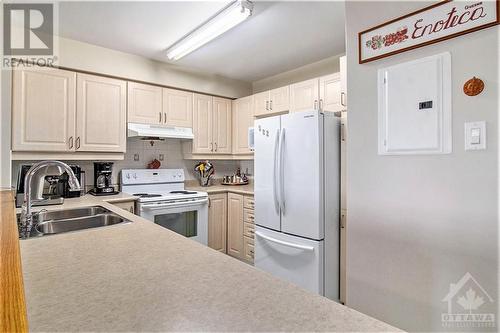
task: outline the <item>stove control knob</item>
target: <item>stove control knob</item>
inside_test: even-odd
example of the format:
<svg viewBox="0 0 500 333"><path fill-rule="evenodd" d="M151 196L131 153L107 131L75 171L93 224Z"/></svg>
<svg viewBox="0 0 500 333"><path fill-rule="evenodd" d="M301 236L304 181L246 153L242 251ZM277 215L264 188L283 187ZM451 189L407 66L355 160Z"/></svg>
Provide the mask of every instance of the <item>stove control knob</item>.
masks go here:
<svg viewBox="0 0 500 333"><path fill-rule="evenodd" d="M127 180L128 179L130 179L130 175L128 172L126 175Z"/></svg>
<svg viewBox="0 0 500 333"><path fill-rule="evenodd" d="M137 179L137 175L135 172L133 175L134 180L135 179Z"/></svg>

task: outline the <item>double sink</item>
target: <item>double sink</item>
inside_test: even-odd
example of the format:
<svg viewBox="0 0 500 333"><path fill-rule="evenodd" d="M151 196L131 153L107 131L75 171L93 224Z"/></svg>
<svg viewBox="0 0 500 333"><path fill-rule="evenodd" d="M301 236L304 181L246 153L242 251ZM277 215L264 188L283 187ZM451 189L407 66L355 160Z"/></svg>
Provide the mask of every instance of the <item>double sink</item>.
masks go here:
<svg viewBox="0 0 500 333"><path fill-rule="evenodd" d="M100 206L86 207L73 209L50 211L41 210L43 211L33 213L33 227L29 237L36 237L76 231L93 228L113 225L123 223L130 223L131 221L127 220L105 208ZM17 214L17 219L19 224L21 214Z"/></svg>

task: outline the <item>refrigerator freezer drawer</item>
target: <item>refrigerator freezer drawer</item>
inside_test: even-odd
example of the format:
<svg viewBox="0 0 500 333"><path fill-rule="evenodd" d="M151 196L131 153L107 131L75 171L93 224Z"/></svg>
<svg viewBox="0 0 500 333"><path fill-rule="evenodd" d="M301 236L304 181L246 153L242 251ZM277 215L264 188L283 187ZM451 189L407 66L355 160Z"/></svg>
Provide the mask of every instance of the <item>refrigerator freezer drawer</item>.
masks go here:
<svg viewBox="0 0 500 333"><path fill-rule="evenodd" d="M273 275L293 283L303 288L324 296L324 245L323 241L317 241L289 235L256 226L255 239L255 258L254 263L255 267L268 272Z"/></svg>

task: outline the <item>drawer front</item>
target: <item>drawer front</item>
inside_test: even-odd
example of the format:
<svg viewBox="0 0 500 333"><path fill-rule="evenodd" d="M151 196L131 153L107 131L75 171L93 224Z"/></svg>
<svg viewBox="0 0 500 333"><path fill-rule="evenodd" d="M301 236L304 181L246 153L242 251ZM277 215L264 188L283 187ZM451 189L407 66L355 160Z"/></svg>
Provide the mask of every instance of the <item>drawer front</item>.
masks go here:
<svg viewBox="0 0 500 333"><path fill-rule="evenodd" d="M254 240L247 237L244 237L244 259L249 262L253 264L254 260Z"/></svg>
<svg viewBox="0 0 500 333"><path fill-rule="evenodd" d="M255 226L253 223L244 222L244 236L248 237L252 239L254 238Z"/></svg>
<svg viewBox="0 0 500 333"><path fill-rule="evenodd" d="M245 208L244 209L243 215L244 217L244 221L248 223L252 223L253 224L255 219L254 212L255 211Z"/></svg>
<svg viewBox="0 0 500 333"><path fill-rule="evenodd" d="M253 210L255 206L254 199L254 197L252 196L245 196L244 199L244 208L252 209Z"/></svg>

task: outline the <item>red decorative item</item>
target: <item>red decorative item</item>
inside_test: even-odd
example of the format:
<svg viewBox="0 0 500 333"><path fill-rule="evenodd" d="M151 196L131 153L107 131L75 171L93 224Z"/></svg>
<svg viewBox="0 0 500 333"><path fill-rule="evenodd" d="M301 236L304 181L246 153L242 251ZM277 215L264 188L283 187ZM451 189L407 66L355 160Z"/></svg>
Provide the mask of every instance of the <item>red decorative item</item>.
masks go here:
<svg viewBox="0 0 500 333"><path fill-rule="evenodd" d="M155 159L154 160L150 162L147 166L148 169L159 169L161 165L161 162L159 160Z"/></svg>
<svg viewBox="0 0 500 333"><path fill-rule="evenodd" d="M464 93L469 96L475 96L479 94L483 91L484 87L484 83L481 79L474 77L473 78L469 80L464 84L463 89Z"/></svg>

